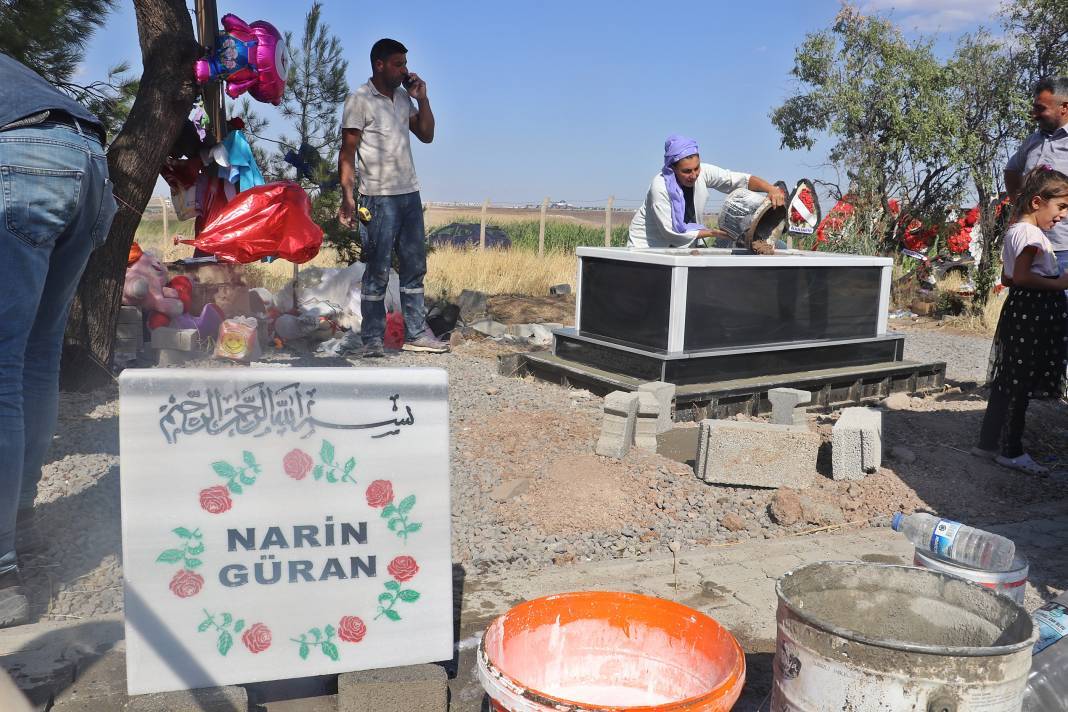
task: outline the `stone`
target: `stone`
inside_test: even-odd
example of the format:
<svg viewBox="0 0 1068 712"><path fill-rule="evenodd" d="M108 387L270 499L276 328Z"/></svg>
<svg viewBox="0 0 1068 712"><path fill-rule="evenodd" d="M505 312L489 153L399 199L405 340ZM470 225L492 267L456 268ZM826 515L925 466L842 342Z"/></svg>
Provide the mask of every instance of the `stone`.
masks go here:
<svg viewBox="0 0 1068 712"><path fill-rule="evenodd" d="M720 520L720 525L730 531L735 532L748 528L745 522L738 514L732 512L723 516Z"/></svg>
<svg viewBox="0 0 1068 712"><path fill-rule="evenodd" d="M604 413L601 433L595 447L595 452L599 455L616 458L624 457L633 443L639 397L636 393L615 390L604 398Z"/></svg>
<svg viewBox="0 0 1068 712"><path fill-rule="evenodd" d="M832 477L836 480L859 480L874 472L881 466L882 450L881 429L882 425L882 412L874 408L862 407L851 407L844 409L832 429Z"/></svg>
<svg viewBox="0 0 1068 712"><path fill-rule="evenodd" d="M516 478L501 482L491 490L489 497L493 500L499 502L504 502L521 495L528 491L530 483L529 478Z"/></svg>
<svg viewBox="0 0 1068 712"><path fill-rule="evenodd" d="M890 457L905 464L909 464L915 461L917 458L916 454L910 449L902 446L893 446L890 451Z"/></svg>
<svg viewBox="0 0 1068 712"><path fill-rule="evenodd" d="M657 438L660 409L660 403L655 394L647 391L637 391L638 405L635 424L634 443L637 448L656 453L658 447Z"/></svg>
<svg viewBox="0 0 1068 712"><path fill-rule="evenodd" d="M801 518L808 524L819 526L827 526L844 523L845 519L842 510L839 506L803 495L800 495L799 500L801 511Z"/></svg>
<svg viewBox="0 0 1068 712"><path fill-rule="evenodd" d="M201 349L201 344L198 331L194 329L177 329L169 327L159 327L151 331L151 347L159 349L171 349L181 351L192 351Z"/></svg>
<svg viewBox="0 0 1068 712"><path fill-rule="evenodd" d="M506 326L506 334L512 336L523 339L530 339L534 334L533 324L514 324Z"/></svg>
<svg viewBox="0 0 1068 712"><path fill-rule="evenodd" d="M908 410L911 406L911 397L906 393L900 392L890 394L883 402L883 404L887 409L894 410Z"/></svg>
<svg viewBox="0 0 1068 712"><path fill-rule="evenodd" d="M222 686L140 695L130 697L126 707L126 712L243 712L248 709L247 691L241 686Z"/></svg>
<svg viewBox="0 0 1068 712"><path fill-rule="evenodd" d="M541 346L547 346L552 344L554 338L552 330L556 325L534 323L530 325L532 332L530 339L533 344Z"/></svg>
<svg viewBox="0 0 1068 712"><path fill-rule="evenodd" d="M552 296L559 296L571 294L572 289L570 284L558 284L550 286L549 293Z"/></svg>
<svg viewBox="0 0 1068 712"><path fill-rule="evenodd" d="M821 440L819 434L801 426L721 420L706 420L701 423L696 471L699 478L710 483L771 488L788 487L802 489L810 486L816 474L816 459Z"/></svg>
<svg viewBox="0 0 1068 712"><path fill-rule="evenodd" d="M460 310L461 317L465 323L470 322L483 316L487 313L488 302L488 298L486 294L480 291L470 290L464 289L457 299L456 303Z"/></svg>
<svg viewBox="0 0 1068 712"><path fill-rule="evenodd" d="M802 520L802 508L799 495L796 491L789 489L781 489L776 492L768 506L769 516L774 522L782 526L790 526Z"/></svg>
<svg viewBox="0 0 1068 712"><path fill-rule="evenodd" d="M657 434L672 430L673 426L672 409L677 385L660 381L641 383L638 388L638 392L650 392L656 397L660 405L660 410L657 425Z"/></svg>
<svg viewBox="0 0 1068 712"><path fill-rule="evenodd" d="M447 712L447 676L444 668L436 665L425 664L402 667L367 670L340 674L338 680L337 711L342 712L442 712Z"/></svg>
<svg viewBox="0 0 1068 712"><path fill-rule="evenodd" d="M772 412L771 423L785 425L805 425L804 410L798 410L797 406L810 403L812 399L812 392L791 388L773 388L768 391L768 397L772 405Z"/></svg>
<svg viewBox="0 0 1068 712"><path fill-rule="evenodd" d="M470 327L476 331L492 338L498 338L508 334L508 329L507 325L491 319L480 319L470 324Z"/></svg>

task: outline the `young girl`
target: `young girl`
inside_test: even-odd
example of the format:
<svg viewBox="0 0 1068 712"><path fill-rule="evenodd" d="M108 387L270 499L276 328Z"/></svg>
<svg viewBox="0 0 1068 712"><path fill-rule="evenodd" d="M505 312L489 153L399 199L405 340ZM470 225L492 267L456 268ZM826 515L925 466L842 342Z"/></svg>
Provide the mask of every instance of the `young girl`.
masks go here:
<svg viewBox="0 0 1068 712"><path fill-rule="evenodd" d="M1003 282L1011 288L1001 313L993 345L989 378L990 394L975 454L993 459L1001 465L1031 474L1044 475L1049 471L1025 453L1022 442L1026 409L1030 398L1057 398L1065 394L1068 359L1068 303L1064 290L1068 289L1068 274L1061 274L1051 245L1044 233L1068 215L1068 175L1040 166L1028 173L1014 206L1013 223L1005 235L1003 251Z"/></svg>

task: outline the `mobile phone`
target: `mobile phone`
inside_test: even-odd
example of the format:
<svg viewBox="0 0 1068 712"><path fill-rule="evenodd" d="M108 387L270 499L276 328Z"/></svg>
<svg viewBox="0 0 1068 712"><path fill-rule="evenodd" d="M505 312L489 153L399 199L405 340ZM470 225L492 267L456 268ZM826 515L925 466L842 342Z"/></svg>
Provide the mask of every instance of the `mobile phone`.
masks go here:
<svg viewBox="0 0 1068 712"><path fill-rule="evenodd" d="M406 74L402 80L402 84L405 89L410 89L413 84L413 80L410 74Z"/></svg>

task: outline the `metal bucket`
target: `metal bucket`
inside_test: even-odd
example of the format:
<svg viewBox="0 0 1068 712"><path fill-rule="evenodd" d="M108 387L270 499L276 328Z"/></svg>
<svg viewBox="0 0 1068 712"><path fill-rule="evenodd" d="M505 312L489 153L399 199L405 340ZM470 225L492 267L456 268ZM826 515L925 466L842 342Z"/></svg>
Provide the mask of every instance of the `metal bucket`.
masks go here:
<svg viewBox="0 0 1068 712"><path fill-rule="evenodd" d="M915 566L945 573L974 582L1008 597L1020 604L1024 604L1025 589L1030 567L1026 559L1017 554L1009 571L997 572L969 567L917 548L914 555Z"/></svg>
<svg viewBox="0 0 1068 712"><path fill-rule="evenodd" d="M771 712L825 712L833 709L854 712L1019 712L1031 662L1031 648L1037 636L1027 611L1013 601L974 584L942 573L912 567L846 562L821 562L790 571L778 581L777 639Z"/></svg>
<svg viewBox="0 0 1068 712"><path fill-rule="evenodd" d="M740 188L731 192L725 200L718 217L718 227L728 233L737 245L747 247L755 240L764 240L773 241L779 238L785 230L786 207L774 208L765 194Z"/></svg>

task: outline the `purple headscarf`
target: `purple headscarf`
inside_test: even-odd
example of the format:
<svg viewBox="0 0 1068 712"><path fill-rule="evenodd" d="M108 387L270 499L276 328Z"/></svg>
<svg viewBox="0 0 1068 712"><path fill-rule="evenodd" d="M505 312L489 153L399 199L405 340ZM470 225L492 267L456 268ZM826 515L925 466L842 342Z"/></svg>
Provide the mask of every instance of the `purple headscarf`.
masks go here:
<svg viewBox="0 0 1068 712"><path fill-rule="evenodd" d="M699 153L697 144L693 139L673 134L666 138L664 152L664 163L661 173L664 179L671 204L672 227L675 232L682 233L692 230L708 229L702 223L684 223L685 209L685 199L682 189L679 185L671 165L682 159ZM698 208L695 204L695 214Z"/></svg>

